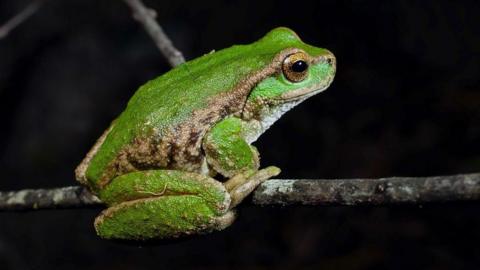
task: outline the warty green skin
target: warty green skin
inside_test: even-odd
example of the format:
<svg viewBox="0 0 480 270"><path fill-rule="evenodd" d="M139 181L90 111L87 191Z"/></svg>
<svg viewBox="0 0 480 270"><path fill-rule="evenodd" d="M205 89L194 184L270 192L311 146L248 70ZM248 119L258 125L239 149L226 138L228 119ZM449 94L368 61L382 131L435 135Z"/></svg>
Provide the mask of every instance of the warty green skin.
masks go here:
<svg viewBox="0 0 480 270"><path fill-rule="evenodd" d="M234 214L231 210L260 183L279 173L278 168L272 166L259 171L258 152L250 144L286 111L305 99L325 89L332 81L335 71L335 60L330 51L304 44L294 32L286 28L275 28L259 41L246 45L238 45L208 54L183 64L140 87L128 103L126 108L99 140L76 170L77 180L86 185L111 207L103 212L96 220L96 228L99 235L106 238L137 239L167 238L222 229L233 222ZM285 57L299 51L306 53L311 59L307 77L300 82L290 82L282 72L281 66ZM223 184L210 177L217 173L231 179Z"/></svg>

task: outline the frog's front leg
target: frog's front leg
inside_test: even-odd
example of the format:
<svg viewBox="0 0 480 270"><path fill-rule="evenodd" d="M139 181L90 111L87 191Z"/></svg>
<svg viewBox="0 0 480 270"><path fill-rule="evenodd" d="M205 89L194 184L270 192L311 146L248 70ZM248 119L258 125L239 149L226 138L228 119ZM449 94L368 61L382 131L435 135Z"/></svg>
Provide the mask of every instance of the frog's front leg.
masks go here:
<svg viewBox="0 0 480 270"><path fill-rule="evenodd" d="M151 170L134 172L117 177L108 185L97 194L101 200L110 206L95 219L95 227L97 232L101 237L111 239L119 239L140 240L169 238L193 234L203 233L215 230L220 230L230 225L235 217L234 211L230 210L231 200L230 196L223 184L207 176L194 173L172 170Z"/></svg>
<svg viewBox="0 0 480 270"><path fill-rule="evenodd" d="M250 124L236 117L228 117L212 127L206 135L203 142L203 148L205 152L208 165L215 171L230 179L224 183L226 188L229 192L232 200L230 208L234 207L238 204L256 188L260 184L266 180L280 173L280 169L276 167L272 166L259 170L259 157L258 152L255 147L250 145L245 139L249 133L256 132Z"/></svg>

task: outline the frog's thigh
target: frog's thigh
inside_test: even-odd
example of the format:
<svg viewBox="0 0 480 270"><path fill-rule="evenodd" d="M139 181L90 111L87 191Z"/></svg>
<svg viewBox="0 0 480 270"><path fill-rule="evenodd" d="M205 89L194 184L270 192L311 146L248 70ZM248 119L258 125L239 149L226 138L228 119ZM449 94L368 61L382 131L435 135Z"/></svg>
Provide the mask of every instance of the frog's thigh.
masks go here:
<svg viewBox="0 0 480 270"><path fill-rule="evenodd" d="M230 225L234 219L234 213L229 211L230 197L221 183L203 175L179 171L150 171L136 172L120 176L114 179L99 195L102 200L111 206L100 214L95 221L95 227L99 235L104 238L127 239L159 239L208 232L214 230L220 230Z"/></svg>
<svg viewBox="0 0 480 270"><path fill-rule="evenodd" d="M245 135L249 130L248 125L240 119L235 117L230 117L223 120L211 128L204 138L202 145L205 152L208 164L216 171L227 177L231 177L245 170L257 170L259 166L259 159L257 150L246 142Z"/></svg>

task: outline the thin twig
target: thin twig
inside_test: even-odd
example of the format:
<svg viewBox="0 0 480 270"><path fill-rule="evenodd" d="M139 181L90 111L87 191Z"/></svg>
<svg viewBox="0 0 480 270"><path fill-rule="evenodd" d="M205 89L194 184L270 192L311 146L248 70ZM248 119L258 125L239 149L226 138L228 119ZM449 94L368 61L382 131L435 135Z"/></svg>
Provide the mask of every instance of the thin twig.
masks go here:
<svg viewBox="0 0 480 270"><path fill-rule="evenodd" d="M175 48L172 42L169 38L165 33L160 25L155 20L156 16L156 12L154 10L147 7L143 4L141 0L124 0L127 5L132 9L133 13L133 17L140 23L141 23L147 32L154 41L157 46L161 52L167 59L169 63L173 67L185 62L185 60L181 52Z"/></svg>
<svg viewBox="0 0 480 270"><path fill-rule="evenodd" d="M400 204L404 203L415 204L433 202L480 200L480 173L473 174L427 177L399 177L372 179L300 180L271 179L259 186L253 195L253 204L260 205L289 205L293 204L314 205L377 205ZM101 201L83 187L76 186L51 189L33 189L5 192L0 192L0 211L26 210L81 207L101 205Z"/></svg>
<svg viewBox="0 0 480 270"><path fill-rule="evenodd" d="M22 23L32 16L41 6L45 1L46 0L33 0L30 4L25 7L22 11L17 14L5 23L4 25L0 26L0 39L2 39L6 37L13 30Z"/></svg>

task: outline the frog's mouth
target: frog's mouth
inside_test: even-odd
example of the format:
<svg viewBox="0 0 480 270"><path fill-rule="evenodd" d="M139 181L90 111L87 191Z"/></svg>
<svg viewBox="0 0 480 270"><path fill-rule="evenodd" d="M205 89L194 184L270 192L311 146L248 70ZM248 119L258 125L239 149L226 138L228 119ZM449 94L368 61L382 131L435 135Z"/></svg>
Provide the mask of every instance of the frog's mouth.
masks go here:
<svg viewBox="0 0 480 270"><path fill-rule="evenodd" d="M297 89L295 90L284 93L275 99L273 102L275 104L287 103L300 101L304 100L321 92L325 90L329 87L333 80L333 75L331 75L331 77L323 83L321 84L314 85L310 87Z"/></svg>
<svg viewBox="0 0 480 270"><path fill-rule="evenodd" d="M302 100L310 97L327 89L330 84L332 80L329 80L328 82L322 85L318 85L311 87L307 88L303 88L287 92L287 93L282 94L278 99L282 102L292 102Z"/></svg>

